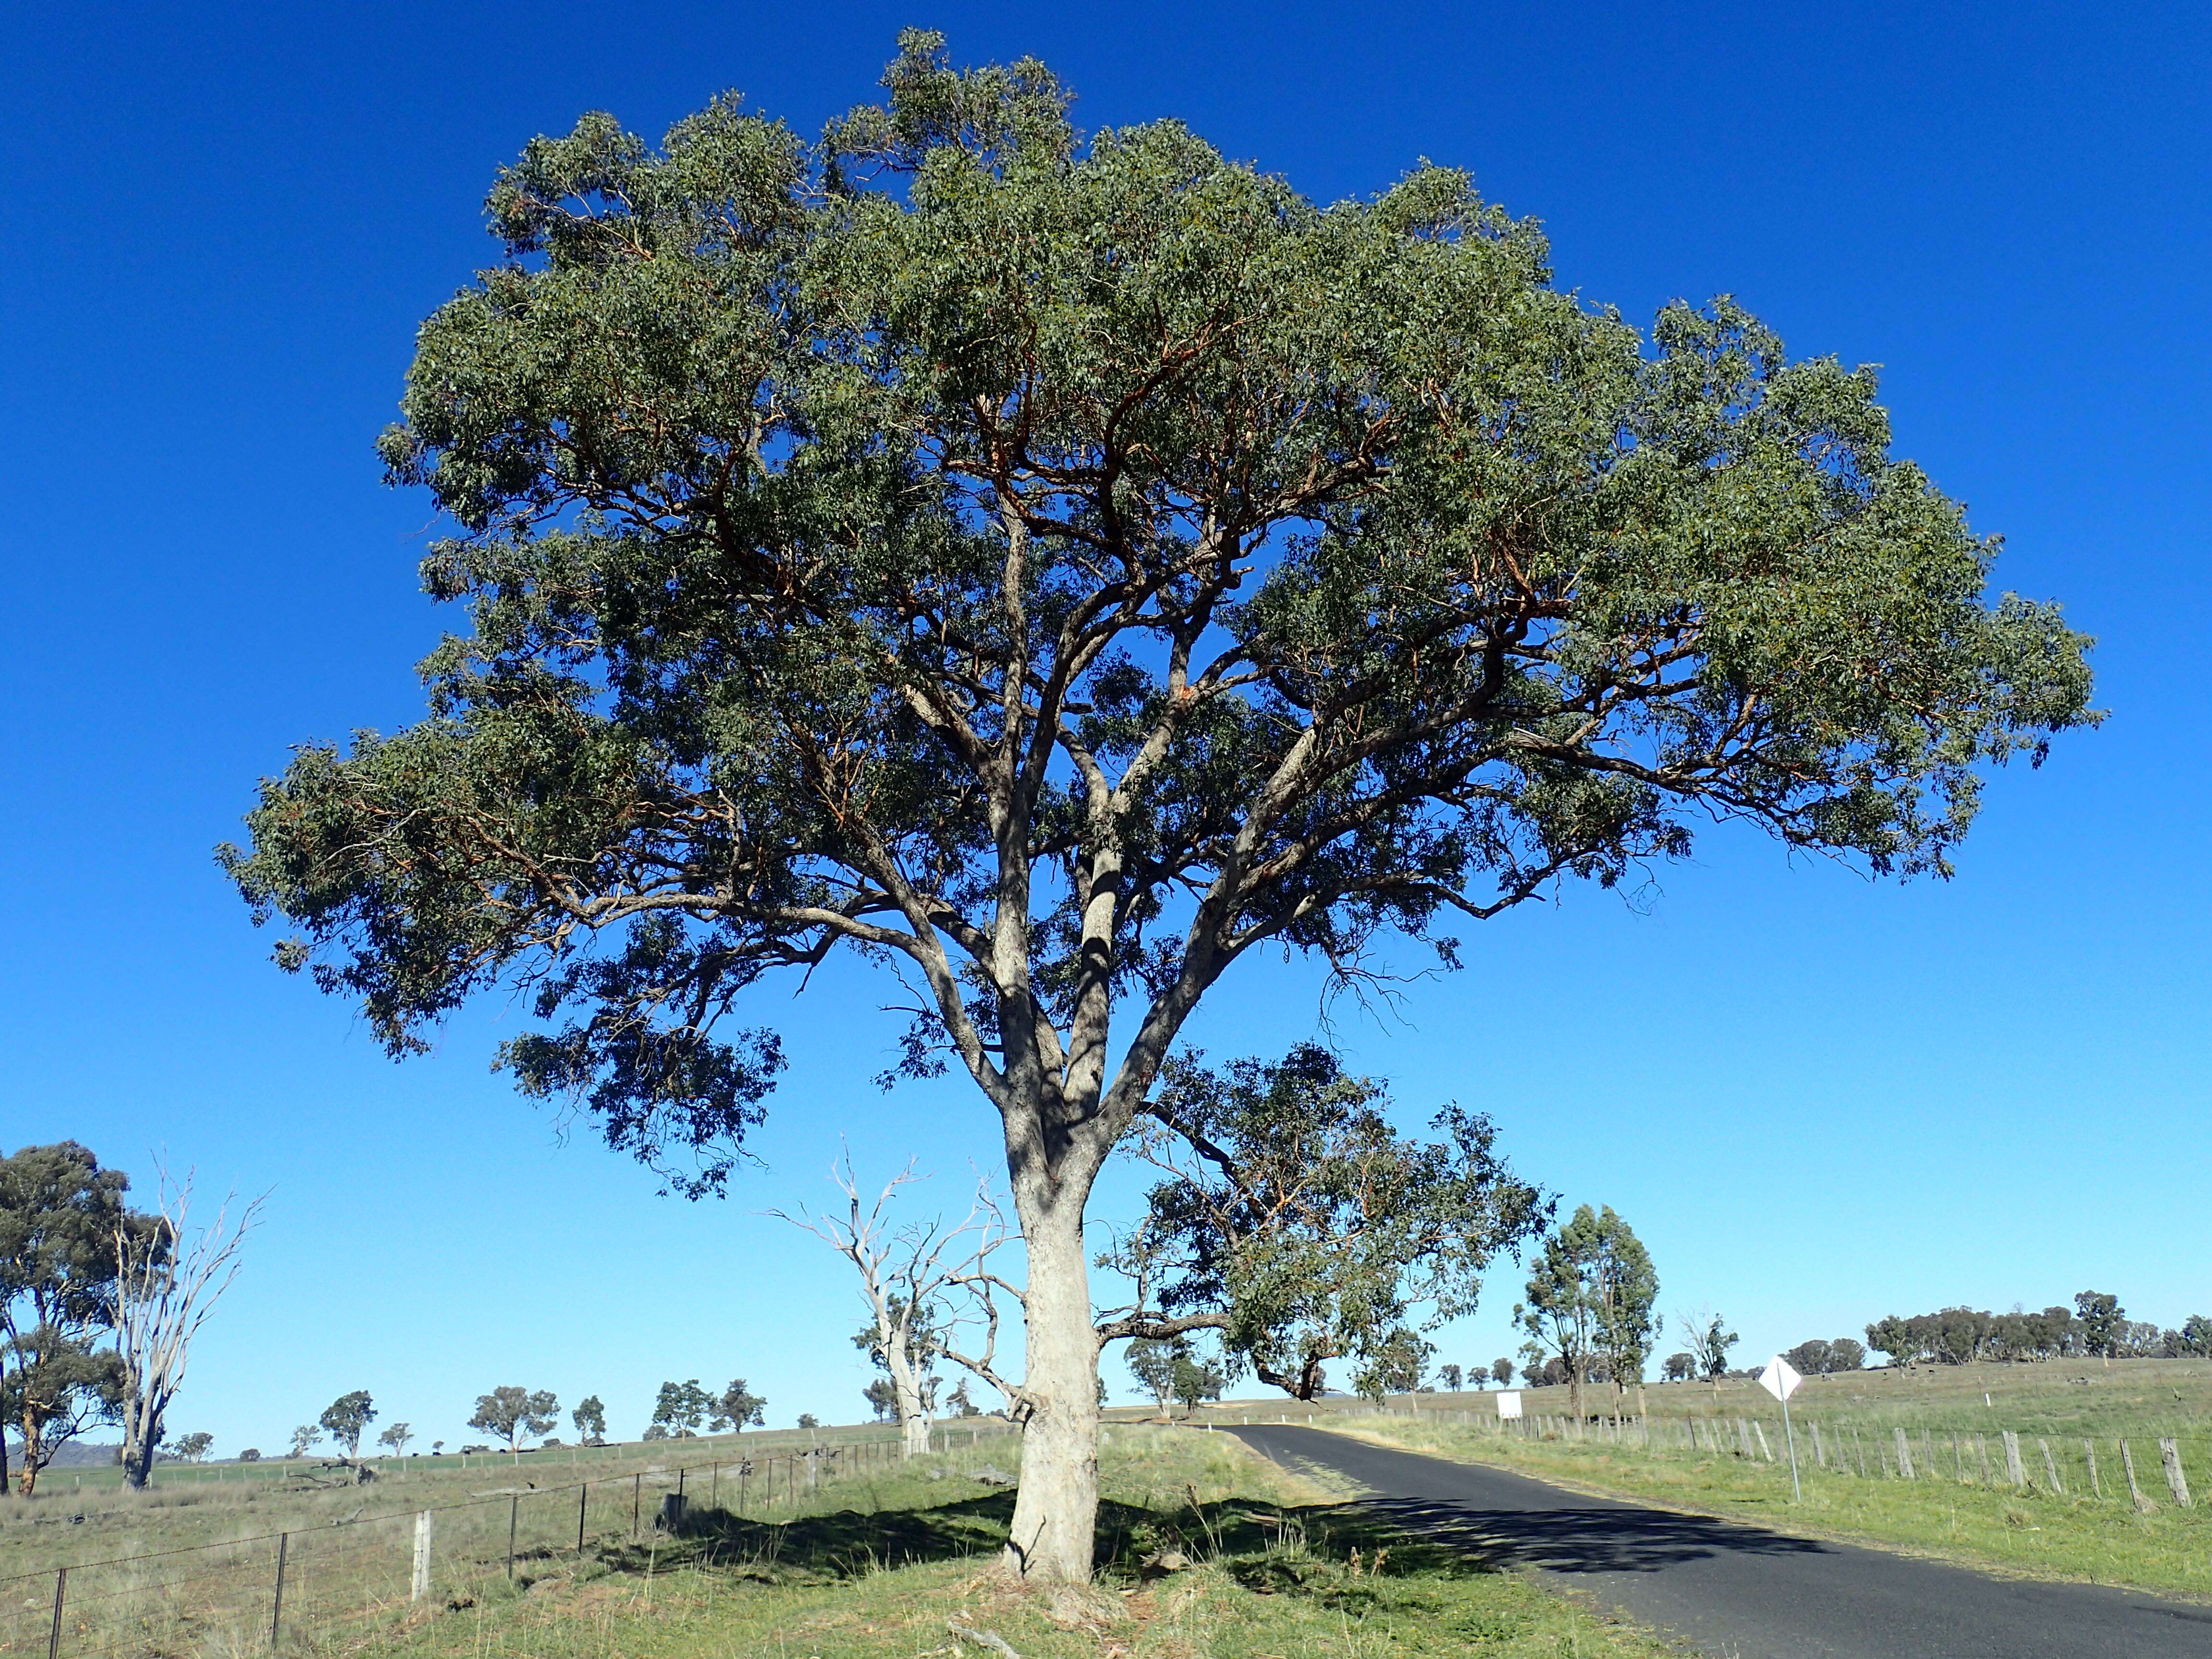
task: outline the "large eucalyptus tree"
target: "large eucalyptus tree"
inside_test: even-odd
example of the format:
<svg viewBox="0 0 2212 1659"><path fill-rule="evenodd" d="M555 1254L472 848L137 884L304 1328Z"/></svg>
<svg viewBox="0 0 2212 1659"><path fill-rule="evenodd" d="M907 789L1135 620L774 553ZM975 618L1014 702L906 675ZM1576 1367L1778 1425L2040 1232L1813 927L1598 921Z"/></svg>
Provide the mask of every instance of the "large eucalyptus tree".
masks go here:
<svg viewBox="0 0 2212 1659"><path fill-rule="evenodd" d="M489 198L504 256L425 323L386 460L458 525L423 566L433 596L468 605L468 626L427 660L428 717L399 733L305 748L264 790L231 871L258 914L295 923L277 958L354 997L396 1054L471 995L502 982L532 986L542 1029L503 1050L526 1091L580 1097L616 1145L661 1161L691 1193L719 1188L781 1064L777 1037L732 1012L770 969L806 970L843 945L913 986L908 1070L957 1062L1000 1116L1027 1260L1024 1466L1009 1562L1025 1575L1081 1579L1091 1566L1097 1351L1080 1221L1092 1182L1206 989L1262 945L1314 952L1353 979L1395 938L1460 954L1451 933L1575 877L1608 884L1721 817L1890 872L1938 872L1975 811L1976 772L2087 719L2084 644L2050 606L1985 594L1991 547L1914 465L1892 459L1870 374L1798 361L1733 303L1667 308L1650 337L1553 288L1539 231L1480 200L1462 173L1424 166L1372 199L1320 208L1168 122L1079 137L1042 64L953 73L934 36L911 34L885 79L888 99L835 124L816 146L723 99L647 147L602 115L529 146Z"/></svg>

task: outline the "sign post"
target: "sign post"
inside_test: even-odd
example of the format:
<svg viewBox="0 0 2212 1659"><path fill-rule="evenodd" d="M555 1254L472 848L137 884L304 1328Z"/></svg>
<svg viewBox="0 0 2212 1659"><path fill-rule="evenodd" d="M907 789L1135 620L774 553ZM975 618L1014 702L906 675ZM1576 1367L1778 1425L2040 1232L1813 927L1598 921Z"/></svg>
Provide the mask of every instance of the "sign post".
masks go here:
<svg viewBox="0 0 2212 1659"><path fill-rule="evenodd" d="M1781 1356L1776 1355L1759 1375L1759 1382L1782 1404L1791 1471L1795 1501L1802 1502L1802 1489L1788 1406L1789 1398L1802 1381L1802 1376Z"/></svg>

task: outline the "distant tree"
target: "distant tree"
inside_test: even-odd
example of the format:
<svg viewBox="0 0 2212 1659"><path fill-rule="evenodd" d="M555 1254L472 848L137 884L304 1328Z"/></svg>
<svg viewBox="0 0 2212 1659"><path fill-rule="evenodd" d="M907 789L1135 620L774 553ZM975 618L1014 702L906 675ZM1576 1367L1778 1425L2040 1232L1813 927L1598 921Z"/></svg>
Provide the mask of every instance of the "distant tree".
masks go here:
<svg viewBox="0 0 2212 1659"><path fill-rule="evenodd" d="M896 1410L896 1396L895 1389L887 1378L878 1378L867 1384L863 1390L864 1398L878 1421L894 1419Z"/></svg>
<svg viewBox="0 0 2212 1659"><path fill-rule="evenodd" d="M803 1430L813 1430L819 1427L819 1419L812 1413L801 1413L797 1419L797 1426Z"/></svg>
<svg viewBox="0 0 2212 1659"><path fill-rule="evenodd" d="M1686 1382L1695 1376L1698 1371L1697 1362L1692 1355L1687 1352L1677 1352L1668 1356L1662 1363L1662 1376L1665 1381L1671 1382Z"/></svg>
<svg viewBox="0 0 2212 1659"><path fill-rule="evenodd" d="M125 1482L143 1487L170 1405L184 1382L192 1342L240 1270L240 1251L260 1218L264 1199L254 1199L232 1220L234 1196L226 1198L209 1225L194 1229L190 1223L193 1191L191 1176L173 1187L165 1167L161 1172L155 1212L118 1219L110 1237L116 1273L114 1349L119 1372L117 1416L123 1430Z"/></svg>
<svg viewBox="0 0 2212 1659"><path fill-rule="evenodd" d="M2191 1357L2204 1358L2212 1357L2212 1317L2200 1314L2191 1316L2185 1322L2180 1331L2182 1353Z"/></svg>
<svg viewBox="0 0 2212 1659"><path fill-rule="evenodd" d="M1446 1364L1439 1368L1438 1377L1447 1389L1455 1392L1460 1391L1464 1384L1464 1374L1461 1366L1455 1364Z"/></svg>
<svg viewBox="0 0 2212 1659"><path fill-rule="evenodd" d="M1650 1311L1657 1285L1646 1251L1609 1206L1600 1211L1583 1204L1545 1240L1514 1316L1538 1353L1557 1358L1565 1370L1575 1417L1583 1416L1583 1383L1601 1356L1615 1382L1616 1416L1621 1376L1638 1376L1658 1326Z"/></svg>
<svg viewBox="0 0 2212 1659"><path fill-rule="evenodd" d="M182 1461L197 1463L204 1458L214 1443L214 1437L206 1431L195 1431L178 1437L162 1449Z"/></svg>
<svg viewBox="0 0 2212 1659"><path fill-rule="evenodd" d="M444 1442L441 1439L433 1441L433 1450L434 1455L441 1455Z"/></svg>
<svg viewBox="0 0 2212 1659"><path fill-rule="evenodd" d="M681 1382L665 1381L659 1387L647 1432L648 1437L686 1437L696 1436L715 1408L715 1400L694 1378ZM660 1428L662 1435L653 1437L651 1429Z"/></svg>
<svg viewBox="0 0 2212 1659"><path fill-rule="evenodd" d="M1124 1357L1126 1365L1145 1390L1152 1395L1163 1419L1172 1416L1169 1403L1174 1399L1177 1359L1188 1354L1187 1340L1178 1337L1164 1339L1138 1339L1129 1341Z"/></svg>
<svg viewBox="0 0 2212 1659"><path fill-rule="evenodd" d="M1172 1388L1176 1399L1183 1404L1186 1418L1193 1414L1198 1403L1219 1400L1228 1380L1218 1368L1186 1351L1176 1355Z"/></svg>
<svg viewBox="0 0 2212 1659"><path fill-rule="evenodd" d="M1867 1356L1866 1351L1860 1342L1849 1337L1839 1337L1830 1342L1826 1370L1831 1374L1856 1371L1863 1368Z"/></svg>
<svg viewBox="0 0 2212 1659"><path fill-rule="evenodd" d="M1638 1388L1639 1417L1646 1413L1643 1392L1644 1369L1664 1323L1655 1310L1659 1282L1647 1250L1628 1224L1608 1206L1597 1214L1595 1233L1595 1247L1590 1267L1595 1351L1613 1392L1613 1419L1620 1423L1625 1389L1632 1384Z"/></svg>
<svg viewBox="0 0 2212 1659"><path fill-rule="evenodd" d="M1306 1042L1277 1062L1243 1059L1216 1073L1191 1055L1170 1056L1134 1130L1128 1151L1169 1177L1151 1188L1145 1220L1103 1260L1136 1285L1136 1299L1103 1334L1163 1338L1206 1327L1219 1330L1228 1363L1303 1401L1317 1395L1327 1361L1344 1357L1361 1369L1398 1361L1427 1329L1474 1309L1483 1269L1496 1253L1535 1231L1548 1212L1540 1193L1516 1179L1494 1152L1491 1122L1449 1106L1433 1118L1434 1139L1403 1137L1393 1127L1382 1085L1346 1073L1326 1048Z"/></svg>
<svg viewBox="0 0 2212 1659"><path fill-rule="evenodd" d="M322 1430L315 1425L302 1425L293 1431L290 1438L290 1456L295 1459L303 1458L322 1437Z"/></svg>
<svg viewBox="0 0 2212 1659"><path fill-rule="evenodd" d="M834 1212L822 1215L771 1212L805 1228L827 1243L855 1269L867 1309L866 1321L853 1340L888 1381L906 1456L927 1453L939 1382L936 1367L946 1358L993 1379L998 1318L993 1291L1010 1288L989 1270L990 1258L1010 1237L988 1184L979 1179L965 1217L949 1225L941 1216L899 1224L891 1215L901 1189L921 1179L911 1164L890 1181L865 1208L848 1154L830 1172L845 1201ZM955 1346L954 1327L969 1319L982 1328L986 1344L981 1355L969 1356Z"/></svg>
<svg viewBox="0 0 2212 1659"><path fill-rule="evenodd" d="M1727 1329L1724 1319L1707 1307L1691 1313L1678 1313L1677 1321L1695 1364L1697 1373L1712 1383L1717 1398L1717 1382L1728 1372L1727 1352L1741 1340L1736 1334Z"/></svg>
<svg viewBox="0 0 2212 1659"><path fill-rule="evenodd" d="M478 1397L475 1413L467 1421L467 1426L504 1437L511 1454L518 1455L523 1437L544 1435L557 1424L558 1403L554 1393L545 1390L530 1391L518 1386L501 1386Z"/></svg>
<svg viewBox="0 0 2212 1659"><path fill-rule="evenodd" d="M263 1455L258 1447L248 1447L240 1451L236 1461L242 1463L262 1462Z"/></svg>
<svg viewBox="0 0 2212 1659"><path fill-rule="evenodd" d="M1490 1375L1498 1386L1504 1387L1510 1383L1515 1373L1515 1363L1509 1358L1500 1357L1491 1362Z"/></svg>
<svg viewBox="0 0 2212 1659"><path fill-rule="evenodd" d="M410 1424L401 1421L391 1424L379 1435L377 1443L388 1448L394 1456L404 1456L406 1445L415 1437Z"/></svg>
<svg viewBox="0 0 2212 1659"><path fill-rule="evenodd" d="M604 1404L599 1396L593 1395L585 1398L571 1413L571 1419L581 1443L588 1447L605 1444L606 1422Z"/></svg>
<svg viewBox="0 0 2212 1659"><path fill-rule="evenodd" d="M113 1351L97 1346L114 1319L116 1230L133 1223L123 1200L130 1182L121 1171L102 1169L91 1152L73 1140L26 1147L0 1160L0 1411L18 1436L20 1462L15 1473L21 1494L30 1497L42 1472L67 1443L91 1425L114 1420L121 1401L122 1368ZM4 1434L0 1434L0 1491L5 1491L9 1474Z"/></svg>
<svg viewBox="0 0 2212 1659"><path fill-rule="evenodd" d="M2074 1299L2076 1313L2081 1327L2084 1352L2103 1358L2108 1365L2125 1314L2114 1295L2087 1291L2078 1293Z"/></svg>
<svg viewBox="0 0 2212 1659"><path fill-rule="evenodd" d="M963 1377L947 1396L946 1403L954 1416L963 1419L981 1415L981 1410L971 1399L969 1381ZM1100 1396L1099 1405L1104 1405L1103 1378L1099 1389Z"/></svg>
<svg viewBox="0 0 2212 1659"><path fill-rule="evenodd" d="M647 1442L656 1442L667 1440L671 1437L670 1431L666 1426L657 1423L648 1425L641 1437Z"/></svg>
<svg viewBox="0 0 2212 1659"><path fill-rule="evenodd" d="M320 1426L330 1433L348 1462L356 1461L360 1438L376 1415L369 1392L357 1389L343 1395L323 1411L319 1419Z"/></svg>
<svg viewBox="0 0 2212 1659"><path fill-rule="evenodd" d="M745 1427L764 1425L766 1399L750 1393L744 1378L732 1379L712 1403L710 1425L717 1431L726 1430L739 1432Z"/></svg>
<svg viewBox="0 0 2212 1659"><path fill-rule="evenodd" d="M1781 1357L1802 1375L1808 1376L1823 1374L1830 1369L1832 1346L1826 1340L1815 1339L1807 1340L1784 1352Z"/></svg>
<svg viewBox="0 0 2212 1659"><path fill-rule="evenodd" d="M1411 1330L1401 1327L1382 1342L1370 1349L1364 1362L1353 1375L1354 1389L1359 1395L1378 1401L1391 1393L1418 1392L1435 1350L1433 1346Z"/></svg>

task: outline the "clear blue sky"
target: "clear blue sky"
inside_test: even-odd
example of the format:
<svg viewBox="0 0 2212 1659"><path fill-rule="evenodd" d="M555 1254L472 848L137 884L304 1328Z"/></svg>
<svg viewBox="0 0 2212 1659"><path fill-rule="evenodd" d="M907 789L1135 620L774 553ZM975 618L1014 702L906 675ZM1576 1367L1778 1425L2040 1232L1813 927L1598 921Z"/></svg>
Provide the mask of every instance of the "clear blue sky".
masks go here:
<svg viewBox="0 0 2212 1659"><path fill-rule="evenodd" d="M963 1089L872 1090L893 1034L868 984L838 975L780 1009L795 1064L757 1148L769 1164L720 1206L657 1200L649 1177L514 1098L486 1064L511 1010L476 1010L426 1060L394 1067L347 1010L277 973L209 856L291 743L414 718L413 663L441 624L414 582L429 508L380 484L370 440L391 416L416 323L493 252L477 212L491 171L531 137L605 107L649 136L731 86L807 131L868 93L902 22L943 27L963 61L1036 52L1074 85L1088 126L1173 115L1323 199L1376 190L1420 156L1469 166L1492 196L1548 225L1560 282L1643 320L1665 299L1735 291L1803 352L1880 363L1899 444L2008 544L2000 583L2060 600L2093 633L2107 726L1996 786L1954 884L1883 887L1737 834L1711 833L1640 911L1581 890L1485 928L1460 975L1413 987L1398 1023L1342 1020L1352 1063L1393 1078L1410 1119L1448 1097L1494 1113L1521 1168L1573 1201L1612 1202L1650 1243L1668 1307L1717 1304L1757 1352L1947 1302L2041 1305L2094 1285L2162 1323L2207 1310L2206 939L2208 118L2212 14L2199 7L794 6L13 7L0 30L14 154L0 255L0 536L11 629L0 667L0 1147L73 1135L144 1178L157 1147L210 1188L273 1188L269 1224L198 1356L175 1425L267 1448L346 1389L453 1442L477 1392L506 1381L605 1397L617 1432L636 1433L660 1378L748 1376L778 1421L858 1410L857 1305L825 1250L757 1212L830 1190L818 1177L846 1134L872 1174L920 1153L949 1200L994 1137ZM1316 977L1301 965L1253 962L1204 1014L1198 1039L1218 1055L1275 1049L1311 1030ZM1443 1358L1505 1352L1510 1268Z"/></svg>

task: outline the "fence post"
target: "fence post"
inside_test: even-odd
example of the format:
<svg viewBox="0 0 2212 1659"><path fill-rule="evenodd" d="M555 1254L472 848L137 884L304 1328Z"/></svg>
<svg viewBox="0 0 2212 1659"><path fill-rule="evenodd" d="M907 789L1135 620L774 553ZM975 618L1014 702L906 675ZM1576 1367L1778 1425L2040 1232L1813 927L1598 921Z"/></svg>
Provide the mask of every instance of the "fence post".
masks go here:
<svg viewBox="0 0 2212 1659"><path fill-rule="evenodd" d="M1900 1426L1896 1426L1893 1431L1897 1462L1900 1479L1909 1481L1916 1478L1909 1441L1905 1430Z"/></svg>
<svg viewBox="0 0 2212 1659"><path fill-rule="evenodd" d="M67 1567L57 1568L57 1572L49 1644L48 1659L57 1659L59 1648L65 1593Z"/></svg>
<svg viewBox="0 0 2212 1659"><path fill-rule="evenodd" d="M514 1577L514 1549L519 1513L519 1494L513 1494L510 1500L510 1526L507 1548L506 1575L511 1583Z"/></svg>
<svg viewBox="0 0 2212 1659"><path fill-rule="evenodd" d="M2054 1494L2063 1495L2064 1489L2056 1465L2056 1462L2047 1440L2039 1436L2038 1440L2048 1477Z"/></svg>
<svg viewBox="0 0 2212 1659"><path fill-rule="evenodd" d="M2178 1504L2185 1510L2193 1506L2175 1438L2161 1437L2159 1442L2161 1457L2168 1486Z"/></svg>
<svg viewBox="0 0 2212 1659"><path fill-rule="evenodd" d="M289 1533L279 1534L279 1547L276 1559L270 1632L270 1645L272 1652L276 1649L279 1640L283 1595L289 1540Z"/></svg>
<svg viewBox="0 0 2212 1659"><path fill-rule="evenodd" d="M2118 1442L2131 1499L2135 1508L2140 1512L2148 1509L2148 1501L2142 1497L2137 1481L2130 1449L2124 1438Z"/></svg>
<svg viewBox="0 0 2212 1659"><path fill-rule="evenodd" d="M2094 1498L2101 1501L2101 1487L2093 1439L2085 1437L2082 1442L2084 1447L2089 1476Z"/></svg>
<svg viewBox="0 0 2212 1659"><path fill-rule="evenodd" d="M580 1495L577 1541L576 1547L580 1554L585 1547L586 1521L588 1496L588 1481L580 1486Z"/></svg>
<svg viewBox="0 0 2212 1659"><path fill-rule="evenodd" d="M419 1602L428 1595L429 1588L431 1553L434 1521L432 1510L423 1510L416 1515L414 1537L410 1602Z"/></svg>
<svg viewBox="0 0 2212 1659"><path fill-rule="evenodd" d="M632 1535L634 1540L638 1536L640 1526L640 1507L641 1500L641 1471L634 1474L633 1508L633 1524Z"/></svg>

